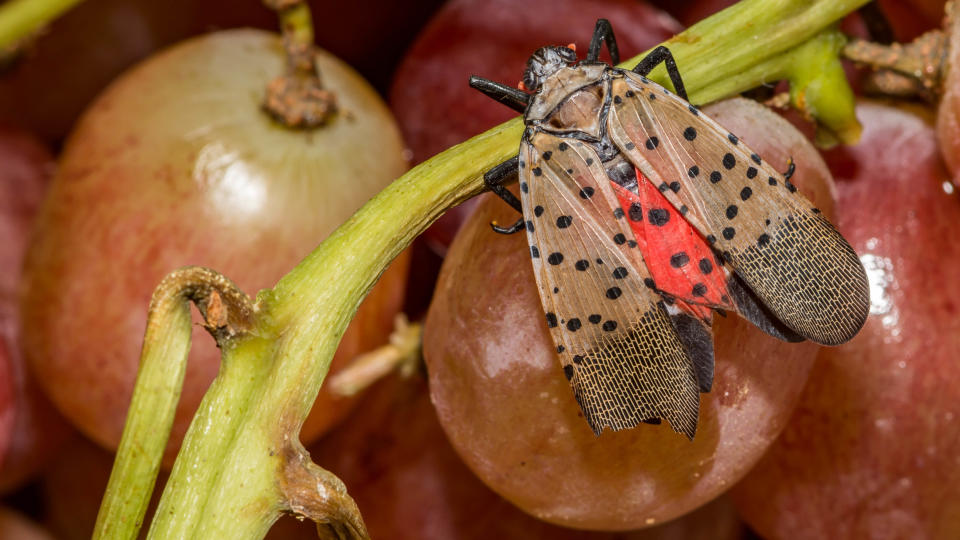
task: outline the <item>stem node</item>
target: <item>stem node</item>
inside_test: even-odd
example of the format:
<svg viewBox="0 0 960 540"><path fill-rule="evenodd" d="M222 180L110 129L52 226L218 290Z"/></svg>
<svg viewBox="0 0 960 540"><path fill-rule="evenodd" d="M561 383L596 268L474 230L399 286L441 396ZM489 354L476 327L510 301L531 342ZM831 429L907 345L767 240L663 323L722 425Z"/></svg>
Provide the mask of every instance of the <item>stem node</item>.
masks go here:
<svg viewBox="0 0 960 540"><path fill-rule="evenodd" d="M369 536L358 508L353 499L348 495L346 487L340 479L330 472L313 463L308 453L297 440L288 440L288 444L283 451L283 468L280 480L280 488L290 512L310 519L317 523L319 538L343 540L368 540Z"/></svg>

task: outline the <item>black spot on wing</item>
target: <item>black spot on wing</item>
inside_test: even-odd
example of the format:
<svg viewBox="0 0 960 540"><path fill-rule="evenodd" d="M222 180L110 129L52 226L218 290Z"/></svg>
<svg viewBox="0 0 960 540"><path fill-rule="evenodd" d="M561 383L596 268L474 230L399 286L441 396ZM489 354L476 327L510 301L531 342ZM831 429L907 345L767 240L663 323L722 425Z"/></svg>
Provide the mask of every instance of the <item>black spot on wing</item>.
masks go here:
<svg viewBox="0 0 960 540"><path fill-rule="evenodd" d="M669 222L670 217L670 213L666 209L660 208L655 208L648 211L648 219L651 224L655 226L662 226Z"/></svg>
<svg viewBox="0 0 960 540"><path fill-rule="evenodd" d="M736 159L732 153L726 153L722 159L722 163L724 167L728 170L732 169L736 164Z"/></svg>
<svg viewBox="0 0 960 540"><path fill-rule="evenodd" d="M689 257L687 253L683 251L681 251L674 254L670 257L670 265L675 268L680 268L686 265L689 261Z"/></svg>
<svg viewBox="0 0 960 540"><path fill-rule="evenodd" d="M555 314L551 312L545 313L547 325L550 329L556 327L558 323L557 318Z"/></svg>

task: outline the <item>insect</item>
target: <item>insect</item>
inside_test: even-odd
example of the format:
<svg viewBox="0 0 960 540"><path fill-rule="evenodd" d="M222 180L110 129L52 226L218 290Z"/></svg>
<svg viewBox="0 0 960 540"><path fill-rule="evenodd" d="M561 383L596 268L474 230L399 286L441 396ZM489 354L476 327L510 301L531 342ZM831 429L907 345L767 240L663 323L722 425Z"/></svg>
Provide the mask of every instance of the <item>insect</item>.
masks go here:
<svg viewBox="0 0 960 540"><path fill-rule="evenodd" d="M485 173L487 187L524 215L510 228L491 224L498 233L510 234L525 230L545 316L565 374L590 428L598 435L606 428L621 430L666 419L673 429L693 439L698 422L699 394L712 388L714 360L711 324L714 313L736 312L779 339L835 345L851 339L863 325L870 307L866 274L854 250L821 213L789 183L794 164L783 174L689 102L675 61L667 48L660 46L628 71L597 61L604 41L615 65L619 60L615 38L608 20L598 20L586 59L579 62L572 48L551 46L538 49L528 61L522 85L528 92L474 76L471 86L524 114L525 127L518 155ZM675 94L644 77L660 63L665 63ZM520 201L503 186L519 176Z"/></svg>

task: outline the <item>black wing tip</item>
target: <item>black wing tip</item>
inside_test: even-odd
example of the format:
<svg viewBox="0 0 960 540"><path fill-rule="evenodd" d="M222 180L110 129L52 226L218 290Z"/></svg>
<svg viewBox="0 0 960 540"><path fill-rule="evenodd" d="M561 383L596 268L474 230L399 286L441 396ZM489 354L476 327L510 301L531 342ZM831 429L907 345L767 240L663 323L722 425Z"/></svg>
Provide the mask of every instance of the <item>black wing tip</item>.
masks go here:
<svg viewBox="0 0 960 540"><path fill-rule="evenodd" d="M835 333L831 333L811 339L819 344L827 346L839 346L848 342L858 335L867 321L869 314L869 301L861 313L857 313L847 319L848 324L843 324L844 321L839 321L833 326L841 331ZM852 320L852 325L848 322Z"/></svg>
<svg viewBox="0 0 960 540"><path fill-rule="evenodd" d="M690 441L694 440L698 425L699 415L695 414L692 418L683 416L677 417L673 414L668 413L645 418L619 419L597 418L595 414L586 412L581 408L584 417L595 436L599 437L606 430L613 432L624 431L638 427L642 424L655 425L661 425L665 417L673 431L685 435Z"/></svg>
<svg viewBox="0 0 960 540"><path fill-rule="evenodd" d="M694 367L700 393L711 392L714 375L714 346L712 332L709 325L704 321L696 317L691 316L683 312L670 315L671 322L686 351L687 355L692 361Z"/></svg>
<svg viewBox="0 0 960 540"><path fill-rule="evenodd" d="M843 331L831 342L824 342L823 345L836 346L841 345L849 341L859 334L869 317L870 311L870 302L869 283L866 276L866 272L858 258L857 260L861 274L860 278L861 282L859 289L859 293L856 298L858 301L854 302L855 308L850 316L847 320L848 325L840 324L835 325Z"/></svg>
<svg viewBox="0 0 960 540"><path fill-rule="evenodd" d="M794 343L805 341L807 338L794 330L781 320L756 294L743 280L737 272L731 272L730 277L727 281L727 286L734 303L740 315L767 334L783 341Z"/></svg>
<svg viewBox="0 0 960 540"><path fill-rule="evenodd" d="M684 434L691 442L693 441L698 427L698 416L695 416L691 422L677 422L671 421L670 424L672 428L675 432Z"/></svg>

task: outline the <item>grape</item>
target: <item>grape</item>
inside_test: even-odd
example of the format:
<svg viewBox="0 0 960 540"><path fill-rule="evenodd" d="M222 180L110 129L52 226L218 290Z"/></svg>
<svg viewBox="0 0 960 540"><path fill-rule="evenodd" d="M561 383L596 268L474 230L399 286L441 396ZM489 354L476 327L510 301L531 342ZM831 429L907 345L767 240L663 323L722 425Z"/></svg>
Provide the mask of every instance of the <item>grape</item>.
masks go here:
<svg viewBox="0 0 960 540"><path fill-rule="evenodd" d="M856 109L864 130L859 144L825 154L838 182L837 225L864 262L871 285L871 314L862 332L847 345L822 349L807 387L784 433L754 470L733 491L740 512L766 538L960 538L960 467L956 445L960 444L960 366L956 362L960 339L960 286L955 279L954 263L960 262L960 247L952 240L960 206L938 154L930 113L918 108L900 108L864 101Z"/></svg>
<svg viewBox="0 0 960 540"><path fill-rule="evenodd" d="M55 451L70 429L38 387L36 381L28 372L20 348L20 329L17 299L23 259L33 222L54 166L50 152L33 137L17 130L1 129L0 134L0 359L0 446L6 447L6 455L0 463L0 492L9 492L34 474Z"/></svg>
<svg viewBox="0 0 960 540"><path fill-rule="evenodd" d="M330 126L314 131L283 130L258 108L266 83L283 71L285 61L278 36L255 30L233 30L192 39L155 56L118 79L88 110L71 135L41 214L24 273L23 332L24 353L50 397L68 419L93 440L107 448L117 447L136 374L150 295L163 276L183 265L204 265L222 272L250 294L273 284L368 199L404 171L403 142L385 104L353 70L327 53L316 57L327 88L337 94L343 113ZM337 370L359 353L384 341L402 301L407 259L400 257L367 299L343 339L332 369ZM197 324L185 380L167 456L171 459L205 390L219 369L219 350ZM302 432L303 440L311 441L345 414L352 401L323 390Z"/></svg>
<svg viewBox="0 0 960 540"><path fill-rule="evenodd" d="M442 424L454 448L477 475L496 492L530 514L553 523L586 529L625 530L661 523L691 511L725 491L753 466L784 426L808 375L818 346L810 343L790 344L771 338L737 316L717 317L715 324L716 373L712 392L702 395L699 428L693 443L664 425L643 425L625 431L595 436L584 420L560 366L546 326L529 258L525 235L503 236L490 231L489 222L511 223L517 214L489 195L455 240L445 261L425 326L424 345L432 397ZM831 181L825 165L808 141L783 119L753 101L733 100L703 109L768 160L785 168L788 155L799 165L794 180L825 213L831 213Z"/></svg>

